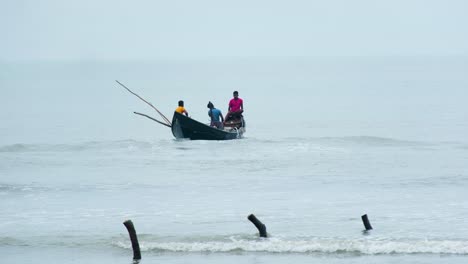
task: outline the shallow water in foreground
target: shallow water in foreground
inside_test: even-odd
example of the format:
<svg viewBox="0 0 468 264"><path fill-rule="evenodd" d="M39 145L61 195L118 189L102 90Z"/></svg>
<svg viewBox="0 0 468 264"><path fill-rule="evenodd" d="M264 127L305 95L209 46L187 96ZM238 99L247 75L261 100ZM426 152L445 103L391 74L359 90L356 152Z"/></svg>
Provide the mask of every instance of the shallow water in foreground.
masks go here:
<svg viewBox="0 0 468 264"><path fill-rule="evenodd" d="M468 254L468 227L463 223L467 216L465 162L468 151L463 144L411 142L376 138L300 138L277 140L246 138L238 141L220 142L161 140L154 142L128 140L65 145L13 145L0 148L2 168L9 172L0 187L2 199L2 251L26 254L65 254L75 253L78 259L88 254L104 260L107 254L115 261L131 256L131 246L122 221L132 219L138 232L144 257L158 261L160 257L173 264L198 258L202 261L245 261L282 263L290 257L305 260L345 262L375 257L377 261L390 261L409 255L412 260L440 257L456 260ZM267 225L270 239L259 239L255 228L246 218L252 212ZM375 230L364 234L360 215L368 213ZM237 155L227 157L220 154L231 151ZM32 171L35 178L28 177Z"/></svg>

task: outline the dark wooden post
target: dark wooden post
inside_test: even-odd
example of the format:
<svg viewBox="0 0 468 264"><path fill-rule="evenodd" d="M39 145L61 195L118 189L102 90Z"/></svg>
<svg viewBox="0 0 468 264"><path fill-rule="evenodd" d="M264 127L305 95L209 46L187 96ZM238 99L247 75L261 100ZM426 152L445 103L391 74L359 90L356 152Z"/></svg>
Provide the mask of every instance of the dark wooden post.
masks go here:
<svg viewBox="0 0 468 264"><path fill-rule="evenodd" d="M139 245L136 232L133 224L131 220L128 220L123 223L127 229L129 234L132 245L133 251L134 256L133 257L134 260L140 260L141 258L141 254Z"/></svg>
<svg viewBox="0 0 468 264"><path fill-rule="evenodd" d="M267 235L266 226L252 214L251 213L248 217L248 221L249 219L256 227L259 231L259 236L261 237L265 237L266 239Z"/></svg>
<svg viewBox="0 0 468 264"><path fill-rule="evenodd" d="M365 214L361 216L363 223L365 227L366 231L371 230L373 229L369 221L367 214Z"/></svg>

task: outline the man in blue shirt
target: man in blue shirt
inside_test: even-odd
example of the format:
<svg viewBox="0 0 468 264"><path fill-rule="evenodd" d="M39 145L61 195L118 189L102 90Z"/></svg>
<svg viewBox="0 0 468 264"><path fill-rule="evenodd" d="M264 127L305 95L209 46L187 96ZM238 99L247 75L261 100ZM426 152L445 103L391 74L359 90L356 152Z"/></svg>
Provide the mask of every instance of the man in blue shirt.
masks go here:
<svg viewBox="0 0 468 264"><path fill-rule="evenodd" d="M210 115L211 121L210 126L211 126L215 127L219 129L223 129L223 126L224 118L221 111L220 110L215 108L213 104L210 101L207 106L210 110L208 112L209 117Z"/></svg>

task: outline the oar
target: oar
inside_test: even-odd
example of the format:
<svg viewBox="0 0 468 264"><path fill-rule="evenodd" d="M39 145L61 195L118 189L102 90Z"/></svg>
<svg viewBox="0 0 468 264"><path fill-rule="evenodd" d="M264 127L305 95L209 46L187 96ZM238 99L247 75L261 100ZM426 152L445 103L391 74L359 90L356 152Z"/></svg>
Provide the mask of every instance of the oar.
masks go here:
<svg viewBox="0 0 468 264"><path fill-rule="evenodd" d="M140 115L148 118L156 122L168 127L172 127L171 126L154 118L149 116L148 115L136 112L133 113L139 115Z"/></svg>
<svg viewBox="0 0 468 264"><path fill-rule="evenodd" d="M123 84L117 80L115 81L131 93L136 96L143 101L149 105L155 110L156 110L169 126L171 126L171 123L168 118L163 115L159 110L150 103L141 97L137 94L132 91L127 87Z"/></svg>

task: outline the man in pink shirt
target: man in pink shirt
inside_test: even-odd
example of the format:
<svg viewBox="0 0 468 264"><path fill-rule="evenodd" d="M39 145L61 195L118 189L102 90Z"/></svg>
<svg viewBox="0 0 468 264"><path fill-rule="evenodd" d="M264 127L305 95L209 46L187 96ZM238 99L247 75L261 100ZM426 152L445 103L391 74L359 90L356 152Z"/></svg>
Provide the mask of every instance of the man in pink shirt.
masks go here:
<svg viewBox="0 0 468 264"><path fill-rule="evenodd" d="M233 94L234 98L231 99L229 103L228 112L225 119L227 121L231 119L238 118L240 118L242 114L244 109L243 106L243 101L242 99L238 97L238 91L234 91Z"/></svg>

